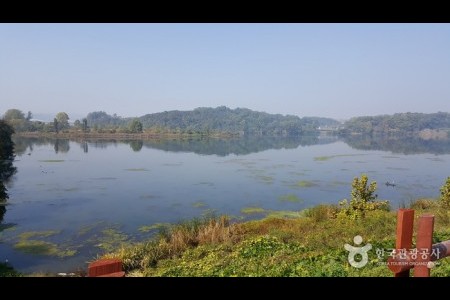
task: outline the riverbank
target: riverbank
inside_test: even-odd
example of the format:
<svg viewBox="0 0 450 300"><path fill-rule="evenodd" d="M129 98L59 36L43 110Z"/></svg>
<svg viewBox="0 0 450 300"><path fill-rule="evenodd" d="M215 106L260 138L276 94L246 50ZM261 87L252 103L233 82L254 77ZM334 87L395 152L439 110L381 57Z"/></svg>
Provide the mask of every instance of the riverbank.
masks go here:
<svg viewBox="0 0 450 300"><path fill-rule="evenodd" d="M174 225L161 225L159 234L154 239L140 243L123 245L120 249L102 256L104 258L121 258L128 277L157 276L224 276L228 277L243 276L274 276L287 277L291 276L314 277L393 277L385 264L395 243L396 219L396 211L375 210L367 212L365 218L354 220L336 217L337 205L319 205L299 212L291 211L257 211L267 216L260 219L246 222L233 222L226 216L197 219ZM416 218L426 212L436 215L433 243L450 239L450 213L442 208L437 199L419 199L409 206L415 210ZM354 246L353 238L358 235L363 238L362 246L370 243L373 247L368 253L369 260L366 266L358 269L350 266L348 262L348 253L344 248L345 243ZM44 273L22 274L6 264L0 264L0 276L23 276L44 277L61 275ZM431 276L444 277L450 276L450 258L440 260L436 267L431 270ZM83 272L78 272L73 276L86 276Z"/></svg>
<svg viewBox="0 0 450 300"><path fill-rule="evenodd" d="M260 220L233 223L225 216L192 221L168 227L163 227L158 237L150 241L125 246L115 252L102 256L108 258L114 257L122 259L128 276L290 276L337 277L360 276L393 277L385 264L395 244L396 220L396 212L380 210L369 211L364 218L356 220L336 217L337 207L332 205L321 205L299 212L272 212ZM438 201L431 199L420 199L411 204L411 208L416 209L416 217L426 213L436 214L435 229L433 239L434 243L450 239L450 215L448 211L441 208ZM353 268L348 262L348 253L344 248L345 243L353 246L353 238L358 235L364 239L362 245L370 243L372 247L367 265L362 268ZM431 276L450 276L450 262L448 258L439 261L439 265L431 271Z"/></svg>

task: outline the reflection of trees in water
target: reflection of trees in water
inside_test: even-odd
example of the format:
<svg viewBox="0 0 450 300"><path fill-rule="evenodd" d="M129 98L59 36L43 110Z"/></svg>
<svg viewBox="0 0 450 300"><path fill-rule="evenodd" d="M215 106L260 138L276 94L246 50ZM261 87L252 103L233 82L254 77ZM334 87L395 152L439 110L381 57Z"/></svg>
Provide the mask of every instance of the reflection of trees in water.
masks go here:
<svg viewBox="0 0 450 300"><path fill-rule="evenodd" d="M106 149L109 146L117 146L117 141L113 139L105 139L97 140L93 139L88 141L91 147L102 149Z"/></svg>
<svg viewBox="0 0 450 300"><path fill-rule="evenodd" d="M67 153L70 149L69 140L65 139L57 139L55 140L54 141L54 147L55 153L59 153L59 152L63 153Z"/></svg>
<svg viewBox="0 0 450 300"><path fill-rule="evenodd" d="M56 153L65 153L69 152L70 148L70 139L65 139L41 137L19 137L15 136L13 139L14 143L14 152L17 156L21 156L24 154L31 154L35 147L37 146L52 145Z"/></svg>
<svg viewBox="0 0 450 300"><path fill-rule="evenodd" d="M144 141L144 146L150 148L173 152L192 152L204 155L213 155L224 156L232 154L238 155L242 155L259 152L270 149L294 149L300 146L305 146L333 142L329 140L321 139L317 136L276 137L249 137L226 139L205 138L191 139L157 140L150 140Z"/></svg>
<svg viewBox="0 0 450 300"><path fill-rule="evenodd" d="M259 152L270 149L294 149L300 146L306 146L320 144L326 144L335 142L338 138L331 136L308 135L304 136L282 137L283 136L271 137L249 136L245 137L224 139L199 137L188 139L163 139L141 140L125 140L103 139L97 140L93 139L85 140L75 140L80 146L86 154L89 147L104 149L110 146L115 146L119 143L129 144L130 148L136 152L141 151L142 147L174 152L191 152L206 155L214 155L225 156L231 154L242 155ZM16 137L15 140L18 146L17 154L22 155L28 151L32 151L34 146L49 145L53 145L56 153L69 151L69 140L63 139Z"/></svg>
<svg viewBox="0 0 450 300"><path fill-rule="evenodd" d="M64 139L59 139L44 137L23 137L13 136L14 146L14 151L15 155L20 156L24 154L28 154L32 152L36 146L52 145L54 148L57 140L58 142L58 152L68 152L70 148L68 145L70 140Z"/></svg>
<svg viewBox="0 0 450 300"><path fill-rule="evenodd" d="M81 150L82 148L84 153L88 153L88 147L89 149L88 145L88 142L86 141L82 141L80 144Z"/></svg>
<svg viewBox="0 0 450 300"><path fill-rule="evenodd" d="M431 153L432 154L450 154L450 139L440 140L424 140L419 138L407 137L409 138L395 137L380 137L382 136L375 137L361 135L357 136L348 136L343 139L352 148L364 150L375 150L390 151L394 153L411 154Z"/></svg>
<svg viewBox="0 0 450 300"><path fill-rule="evenodd" d="M143 141L141 140L133 140L129 142L130 144L131 149L135 152L139 152L142 149L143 145Z"/></svg>

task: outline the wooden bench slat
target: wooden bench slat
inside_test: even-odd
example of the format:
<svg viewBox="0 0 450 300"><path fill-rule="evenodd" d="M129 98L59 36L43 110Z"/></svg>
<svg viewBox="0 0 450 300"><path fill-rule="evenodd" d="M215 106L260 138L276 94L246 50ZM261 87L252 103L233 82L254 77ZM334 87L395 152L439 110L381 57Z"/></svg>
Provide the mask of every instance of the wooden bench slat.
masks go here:
<svg viewBox="0 0 450 300"><path fill-rule="evenodd" d="M125 277L125 272L123 271L119 272L117 272L101 275L95 276L98 277Z"/></svg>
<svg viewBox="0 0 450 300"><path fill-rule="evenodd" d="M88 269L88 276L91 277L95 277L99 276L112 274L124 272L122 270L122 261L119 259L101 259L96 261L89 264ZM120 276L112 276L115 277L122 277Z"/></svg>

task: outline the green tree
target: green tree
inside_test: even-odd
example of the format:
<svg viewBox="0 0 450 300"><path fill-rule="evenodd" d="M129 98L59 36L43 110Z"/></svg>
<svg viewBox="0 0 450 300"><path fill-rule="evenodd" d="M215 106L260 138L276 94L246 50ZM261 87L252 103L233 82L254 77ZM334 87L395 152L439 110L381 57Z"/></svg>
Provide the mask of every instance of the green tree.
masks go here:
<svg viewBox="0 0 450 300"><path fill-rule="evenodd" d="M11 137L15 130L7 123L3 120L0 120L0 222L2 222L6 209L4 204L8 198L7 190L4 184L16 171L15 167L13 167L12 163L14 156L13 149L14 151L14 145Z"/></svg>
<svg viewBox="0 0 450 300"><path fill-rule="evenodd" d="M351 219L358 219L364 217L367 211L371 211L379 209L383 209L387 210L389 207L387 201L375 201L378 195L375 192L377 188L377 183L374 181L368 185L368 178L366 174L362 174L361 178L355 177L352 182L351 199L349 203L346 199L339 203L341 209L338 214L339 216L343 216L347 217Z"/></svg>
<svg viewBox="0 0 450 300"><path fill-rule="evenodd" d="M442 206L446 208L450 208L450 177L447 177L445 184L440 188L441 197L440 198L440 202Z"/></svg>
<svg viewBox="0 0 450 300"><path fill-rule="evenodd" d="M134 118L130 124L129 128L130 132L135 133L141 133L143 130L143 126L139 119L135 118L135 120Z"/></svg>
<svg viewBox="0 0 450 300"><path fill-rule="evenodd" d="M32 121L30 120L34 117L33 116L31 111L28 111L26 119L28 121Z"/></svg>
<svg viewBox="0 0 450 300"><path fill-rule="evenodd" d="M69 128L69 117L67 113L63 112L58 112L60 113L57 113L55 118L57 121L58 129L61 130Z"/></svg>
<svg viewBox="0 0 450 300"><path fill-rule="evenodd" d="M367 186L368 180L368 178L366 174L362 174L360 179L357 177L354 178L352 184L351 199L358 202L372 202L377 198L377 194L375 194L375 192L377 188L377 183L374 181L369 184L369 186Z"/></svg>
<svg viewBox="0 0 450 300"><path fill-rule="evenodd" d="M58 118L54 118L53 123L54 131L57 133L59 133L59 127L60 129L59 124L59 123L57 119Z"/></svg>
<svg viewBox="0 0 450 300"><path fill-rule="evenodd" d="M84 132L86 132L88 128L88 124L87 126L88 123L87 118L83 118L82 121L82 127Z"/></svg>
<svg viewBox="0 0 450 300"><path fill-rule="evenodd" d="M23 112L21 110L17 109L10 109L6 111L3 118L5 121L18 120L25 120L25 116Z"/></svg>
<svg viewBox="0 0 450 300"><path fill-rule="evenodd" d="M29 122L25 117L24 113L20 110L16 109L9 109L9 110L5 112L3 119L14 128L14 130L18 132L25 131L29 128L28 127Z"/></svg>
<svg viewBox="0 0 450 300"><path fill-rule="evenodd" d="M0 160L10 160L14 157L13 156L14 145L11 138L13 133L14 133L14 129L6 122L2 120L0 120Z"/></svg>
<svg viewBox="0 0 450 300"><path fill-rule="evenodd" d="M81 129L82 128L82 124L81 124L80 120L76 119L78 120L75 120L74 125L74 127L78 128L76 129Z"/></svg>

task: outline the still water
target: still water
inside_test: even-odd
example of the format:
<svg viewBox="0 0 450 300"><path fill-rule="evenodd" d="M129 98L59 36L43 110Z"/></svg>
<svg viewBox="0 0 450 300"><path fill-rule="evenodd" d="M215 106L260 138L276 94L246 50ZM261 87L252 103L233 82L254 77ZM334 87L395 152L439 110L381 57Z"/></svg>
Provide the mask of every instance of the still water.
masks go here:
<svg viewBox="0 0 450 300"><path fill-rule="evenodd" d="M13 164L17 171L6 184L10 198L0 220L0 261L8 260L16 269L25 272L41 271L68 272L81 268L86 270L88 261L124 242L144 240L157 233L161 224L177 222L210 214L226 214L237 219L259 218L273 211L301 210L321 203L334 203L349 197L352 179L362 173L367 173L370 179L378 182L378 199L388 199L394 209L420 197L438 197L440 187L450 173L450 141L390 140L356 137L343 141L333 137L212 139L135 141L75 140L24 138L16 138L16 159ZM396 183L395 187L384 185L387 181Z"/></svg>

